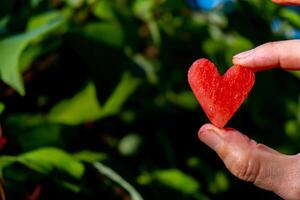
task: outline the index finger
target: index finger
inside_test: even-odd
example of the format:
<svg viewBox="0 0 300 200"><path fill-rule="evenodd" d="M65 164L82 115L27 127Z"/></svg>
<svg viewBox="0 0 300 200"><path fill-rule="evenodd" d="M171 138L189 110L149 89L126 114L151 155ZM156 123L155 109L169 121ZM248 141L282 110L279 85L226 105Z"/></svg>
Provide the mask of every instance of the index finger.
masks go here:
<svg viewBox="0 0 300 200"><path fill-rule="evenodd" d="M287 5L300 5L300 0L271 0L275 3Z"/></svg>
<svg viewBox="0 0 300 200"><path fill-rule="evenodd" d="M233 64L238 65L251 68L256 71L264 70L273 68L278 67L288 70L300 70L300 40L288 40L286 41L272 42L264 44L246 52L244 52L233 57Z"/></svg>

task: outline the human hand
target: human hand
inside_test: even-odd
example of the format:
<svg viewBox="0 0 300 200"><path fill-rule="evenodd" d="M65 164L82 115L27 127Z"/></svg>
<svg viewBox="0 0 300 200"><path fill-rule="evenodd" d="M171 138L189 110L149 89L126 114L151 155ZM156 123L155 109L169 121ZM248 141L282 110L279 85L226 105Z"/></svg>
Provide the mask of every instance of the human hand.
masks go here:
<svg viewBox="0 0 300 200"><path fill-rule="evenodd" d="M252 70L259 71L269 69L276 67L280 67L287 70L300 70L300 40L286 40L288 41L271 42L264 44L253 49L239 54L233 57L233 64L240 65L244 67L248 67L254 69Z"/></svg>
<svg viewBox="0 0 300 200"><path fill-rule="evenodd" d="M300 199L300 154L294 155L284 155L262 144L258 144L238 131L233 129L219 129L212 125L206 124L200 128L198 135L200 139L217 153L231 173L242 180L250 182L263 189L272 191L278 195L285 199L292 200ZM260 46L252 50L234 56L233 63L254 69L256 71L280 67L287 70L300 70L300 40L290 40L288 41L272 42Z"/></svg>
<svg viewBox="0 0 300 200"><path fill-rule="evenodd" d="M250 139L238 131L233 129L219 129L210 124L207 124L202 126L198 133L199 139L214 150L223 161L225 165L231 173L240 179L245 181L255 183L253 184L263 189L271 191L283 198L287 200L300 200L300 154L291 156L282 154L262 144L258 144L253 140Z"/></svg>
<svg viewBox="0 0 300 200"><path fill-rule="evenodd" d="M279 4L292 5L300 5L300 0L271 0L274 2Z"/></svg>

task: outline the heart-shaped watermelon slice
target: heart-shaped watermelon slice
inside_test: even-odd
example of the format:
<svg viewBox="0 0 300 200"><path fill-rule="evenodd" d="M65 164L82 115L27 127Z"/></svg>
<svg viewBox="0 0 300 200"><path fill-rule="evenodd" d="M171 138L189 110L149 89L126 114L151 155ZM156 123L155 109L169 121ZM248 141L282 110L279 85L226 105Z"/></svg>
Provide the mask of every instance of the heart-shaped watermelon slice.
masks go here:
<svg viewBox="0 0 300 200"><path fill-rule="evenodd" d="M188 75L188 80L192 90L211 123L220 128L223 128L241 105L248 95L253 86L255 82L255 75L253 71L247 68L235 65L228 69L226 73L222 77L218 72L217 68L212 62L207 59L199 59L193 63L189 70Z"/></svg>

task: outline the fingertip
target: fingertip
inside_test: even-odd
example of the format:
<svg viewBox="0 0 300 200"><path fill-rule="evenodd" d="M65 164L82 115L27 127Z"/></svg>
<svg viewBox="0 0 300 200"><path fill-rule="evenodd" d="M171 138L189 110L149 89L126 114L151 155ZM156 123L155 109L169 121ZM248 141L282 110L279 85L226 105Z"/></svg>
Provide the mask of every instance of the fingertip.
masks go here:
<svg viewBox="0 0 300 200"><path fill-rule="evenodd" d="M220 134L222 131L223 130L219 129L213 125L211 124L204 124L199 130L198 135L199 139L211 148L216 151L216 147L220 144L222 143L222 138L220 135Z"/></svg>
<svg viewBox="0 0 300 200"><path fill-rule="evenodd" d="M295 0L272 0L273 3L276 3L282 5L299 5L300 3L299 1Z"/></svg>
<svg viewBox="0 0 300 200"><path fill-rule="evenodd" d="M199 130L199 134L200 132L204 132L208 130L209 129L215 128L216 127L211 124L207 123L208 124L204 124Z"/></svg>
<svg viewBox="0 0 300 200"><path fill-rule="evenodd" d="M226 127L221 129L213 125L213 124L212 124L209 123L205 124L199 129L198 134L199 138L203 136L201 135L204 134L208 132L214 132L218 134L222 134L222 133L230 131L234 131L239 132L235 129L230 127Z"/></svg>
<svg viewBox="0 0 300 200"><path fill-rule="evenodd" d="M245 66L245 59L242 59L235 57L232 58L232 63L235 65Z"/></svg>
<svg viewBox="0 0 300 200"><path fill-rule="evenodd" d="M263 66L263 63L261 64L262 66L256 66L258 65L254 63L255 60L258 60L258 58L254 59L256 58L248 58L244 59L234 58L233 57L232 62L234 65L238 65L251 70L254 72L257 72L271 69L275 67L276 65ZM257 61L255 62L258 63Z"/></svg>
<svg viewBox="0 0 300 200"><path fill-rule="evenodd" d="M255 53L254 49L252 50L238 54L234 56L233 55L232 62L235 65L239 65L243 67L252 68L251 66L253 66L253 61L255 58Z"/></svg>
<svg viewBox="0 0 300 200"><path fill-rule="evenodd" d="M205 124L200 128L198 132L198 136L201 137L201 135L207 132L219 132L222 130L218 128L212 124L206 123L208 124Z"/></svg>

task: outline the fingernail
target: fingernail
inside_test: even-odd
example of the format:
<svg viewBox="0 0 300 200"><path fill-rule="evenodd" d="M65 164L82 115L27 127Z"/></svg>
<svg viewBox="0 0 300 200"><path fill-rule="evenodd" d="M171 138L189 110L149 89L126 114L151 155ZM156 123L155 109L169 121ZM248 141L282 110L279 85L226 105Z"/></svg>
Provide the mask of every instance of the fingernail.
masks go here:
<svg viewBox="0 0 300 200"><path fill-rule="evenodd" d="M243 59L250 56L254 51L254 49L253 49L246 51L238 54L233 57L233 58L238 59Z"/></svg>
<svg viewBox="0 0 300 200"><path fill-rule="evenodd" d="M216 148L222 141L222 139L219 134L220 134L220 130L210 125L203 125L199 131L198 135L201 141L205 143L207 145L214 150L216 150Z"/></svg>

